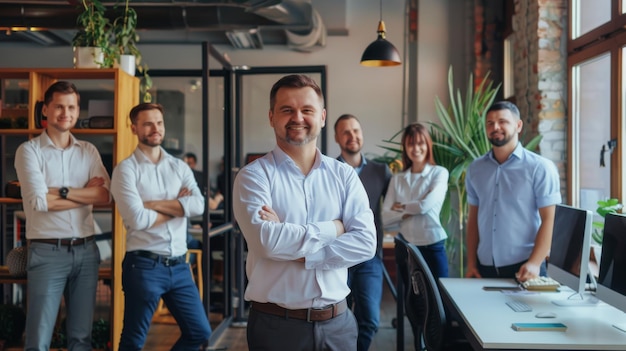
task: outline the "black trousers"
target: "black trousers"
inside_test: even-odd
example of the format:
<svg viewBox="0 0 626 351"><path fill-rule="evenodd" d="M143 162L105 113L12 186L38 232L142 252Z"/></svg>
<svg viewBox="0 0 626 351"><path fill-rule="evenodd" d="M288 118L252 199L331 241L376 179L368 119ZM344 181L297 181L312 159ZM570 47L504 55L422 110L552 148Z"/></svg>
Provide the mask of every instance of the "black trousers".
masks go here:
<svg viewBox="0 0 626 351"><path fill-rule="evenodd" d="M515 264L506 266L497 267L493 266L486 266L478 263L478 269L480 274L482 278L506 278L515 279L515 275L526 261ZM540 276L547 276L547 268L545 260L540 267Z"/></svg>

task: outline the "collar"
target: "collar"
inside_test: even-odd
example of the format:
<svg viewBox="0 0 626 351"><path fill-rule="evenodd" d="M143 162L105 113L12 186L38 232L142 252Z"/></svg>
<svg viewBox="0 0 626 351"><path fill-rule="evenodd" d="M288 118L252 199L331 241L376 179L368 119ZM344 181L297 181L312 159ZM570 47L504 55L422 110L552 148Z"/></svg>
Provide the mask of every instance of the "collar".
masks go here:
<svg viewBox="0 0 626 351"><path fill-rule="evenodd" d="M39 141L40 141L40 146L42 149L48 147L56 148L59 149L52 141L47 133L47 130L43 129L45 130L41 133ZM70 133L70 146L75 146L79 147L81 145L80 144L76 138Z"/></svg>
<svg viewBox="0 0 626 351"><path fill-rule="evenodd" d="M135 151L133 153L135 157L139 163L153 163L143 152L139 147L136 147ZM163 147L159 147L161 151L159 160L154 164L156 164L160 163L168 154L164 148Z"/></svg>
<svg viewBox="0 0 626 351"><path fill-rule="evenodd" d="M295 167L295 163L277 144L272 151L272 153L278 168L281 165L286 162L291 162ZM313 164L312 170L321 167L324 163L321 152L317 147L316 152L314 166Z"/></svg>
<svg viewBox="0 0 626 351"><path fill-rule="evenodd" d="M355 167L353 167L357 174L361 174L360 173L368 163L366 158L361 152L361 163L359 166ZM346 163L345 159L340 155L339 155L337 159L342 162Z"/></svg>
<svg viewBox="0 0 626 351"><path fill-rule="evenodd" d="M419 174L420 178L423 177L427 176L433 169L434 168L433 165L427 163L424 168L422 172ZM412 174L410 169L404 171L403 177L407 182L410 180L411 174Z"/></svg>
<svg viewBox="0 0 626 351"><path fill-rule="evenodd" d="M518 159L522 159L523 157L524 148L521 143L522 142L518 142L517 146L509 156L505 162L509 160L513 157L517 158ZM498 162L495 158L493 151L493 147L489 152L489 158L495 162L498 163Z"/></svg>

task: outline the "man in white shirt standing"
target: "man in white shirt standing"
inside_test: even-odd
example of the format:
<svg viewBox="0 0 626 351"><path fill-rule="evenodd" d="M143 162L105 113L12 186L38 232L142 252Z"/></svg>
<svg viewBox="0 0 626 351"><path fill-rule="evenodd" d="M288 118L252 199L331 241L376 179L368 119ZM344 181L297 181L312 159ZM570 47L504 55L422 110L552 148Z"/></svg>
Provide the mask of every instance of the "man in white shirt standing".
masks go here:
<svg viewBox="0 0 626 351"><path fill-rule="evenodd" d="M15 167L20 184L26 221L26 236L28 240L28 273L27 316L24 350L48 351L62 296L66 299L67 315L66 323L68 350L91 350L91 334L96 295L100 258L94 235L95 231L92 210L93 204L107 204L110 200L109 190L110 180L96 147L88 142L78 140L69 132L76 124L80 109L79 104L80 98L77 88L71 82L59 81L50 86L45 93L42 114L47 116L48 125L41 135L22 144L15 153Z"/></svg>
<svg viewBox="0 0 626 351"><path fill-rule="evenodd" d="M347 309L346 297L350 291L347 285L347 268L373 258L377 242L373 216L365 190L356 172L348 165L321 154L316 144L321 128L325 126L326 114L322 93L315 81L305 75L288 75L276 82L270 92L269 123L274 128L277 144L274 150L241 169L235 180L233 191L233 204L234 214L248 244L247 271L248 283L244 298L251 302L247 333L248 347L252 350L356 350L358 329L352 312Z"/></svg>
<svg viewBox="0 0 626 351"><path fill-rule="evenodd" d="M138 145L134 153L115 167L112 177L111 190L126 228L126 255L122 264L122 284L125 296L124 323L119 347L121 351L142 349L149 329L152 317L161 297L181 328L181 336L171 350L196 350L210 338L211 329L196 286L185 258L187 250L186 234L188 217L201 215L204 210L204 200L191 170L183 161L168 154L161 146L165 133L163 108L160 104L143 103L136 106L130 111L131 129L138 139Z"/></svg>

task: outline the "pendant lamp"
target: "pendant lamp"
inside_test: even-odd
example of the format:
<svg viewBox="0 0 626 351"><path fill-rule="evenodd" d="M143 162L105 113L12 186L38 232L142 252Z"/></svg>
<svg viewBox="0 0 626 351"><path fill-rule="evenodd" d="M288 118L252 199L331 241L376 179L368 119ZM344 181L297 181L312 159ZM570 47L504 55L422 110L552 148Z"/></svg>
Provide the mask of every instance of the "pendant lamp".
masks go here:
<svg viewBox="0 0 626 351"><path fill-rule="evenodd" d="M364 66L373 67L396 66L401 64L400 55L394 45L385 39L385 34L386 34L384 21L382 19L382 0L380 0L380 19L377 32L379 37L367 47L363 53L360 63Z"/></svg>

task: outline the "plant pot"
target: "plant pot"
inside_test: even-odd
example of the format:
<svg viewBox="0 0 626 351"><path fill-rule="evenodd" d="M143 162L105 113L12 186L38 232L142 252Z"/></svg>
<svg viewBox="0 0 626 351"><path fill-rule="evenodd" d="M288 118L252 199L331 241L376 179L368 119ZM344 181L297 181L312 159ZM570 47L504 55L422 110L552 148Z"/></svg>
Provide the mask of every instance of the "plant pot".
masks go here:
<svg viewBox="0 0 626 351"><path fill-rule="evenodd" d="M135 75L136 65L136 59L134 55L121 55L119 61L119 67L124 71L130 75L133 76Z"/></svg>
<svg viewBox="0 0 626 351"><path fill-rule="evenodd" d="M74 57L74 68L100 68L101 64L104 60L104 56L101 48L95 47L73 47Z"/></svg>

